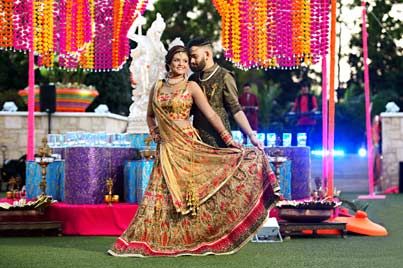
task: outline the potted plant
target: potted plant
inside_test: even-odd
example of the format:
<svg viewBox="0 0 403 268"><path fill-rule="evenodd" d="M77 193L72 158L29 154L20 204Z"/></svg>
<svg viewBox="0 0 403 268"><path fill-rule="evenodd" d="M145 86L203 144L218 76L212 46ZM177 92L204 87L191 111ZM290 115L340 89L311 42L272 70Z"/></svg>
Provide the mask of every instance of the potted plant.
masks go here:
<svg viewBox="0 0 403 268"><path fill-rule="evenodd" d="M49 69L40 67L36 73L37 80L40 86L35 86L35 111L40 111L40 90L48 90L53 86L55 87L56 103L56 112L85 112L86 109L99 94L95 88L84 84L87 73L83 69L79 68L76 70L72 71L56 68ZM26 104L28 101L28 88L21 90L18 93L23 99Z"/></svg>

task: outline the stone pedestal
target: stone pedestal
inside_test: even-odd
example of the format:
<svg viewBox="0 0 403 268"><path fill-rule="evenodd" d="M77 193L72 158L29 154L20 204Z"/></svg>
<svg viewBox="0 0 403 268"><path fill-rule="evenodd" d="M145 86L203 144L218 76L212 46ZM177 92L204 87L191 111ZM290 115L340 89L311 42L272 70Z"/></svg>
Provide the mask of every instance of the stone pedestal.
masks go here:
<svg viewBox="0 0 403 268"><path fill-rule="evenodd" d="M128 124L127 133L132 134L137 134L148 133L148 129L145 115L144 117L129 117L128 120Z"/></svg>
<svg viewBox="0 0 403 268"><path fill-rule="evenodd" d="M148 96L145 91L142 93L138 93L136 96L134 93L132 98L133 102L130 107L130 113L128 118L128 122L127 133L131 134L144 133L148 133L148 127L146 119L147 110L148 106ZM134 92L136 91L135 89Z"/></svg>
<svg viewBox="0 0 403 268"><path fill-rule="evenodd" d="M386 190L393 187L399 187L399 181L400 163L403 163L403 113L381 113L382 129L382 165L382 173L381 184L382 190Z"/></svg>

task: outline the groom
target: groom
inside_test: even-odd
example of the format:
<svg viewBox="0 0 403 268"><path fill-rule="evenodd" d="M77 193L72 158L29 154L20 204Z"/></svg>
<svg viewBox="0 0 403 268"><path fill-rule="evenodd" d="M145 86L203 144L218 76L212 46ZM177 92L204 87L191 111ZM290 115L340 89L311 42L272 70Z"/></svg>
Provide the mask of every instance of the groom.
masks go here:
<svg viewBox="0 0 403 268"><path fill-rule="evenodd" d="M187 49L190 57L190 69L194 72L188 79L199 84L208 100L209 103L215 111L221 118L227 130L231 132L228 114L231 114L238 125L249 137L252 144L263 151L263 144L258 140L251 127L238 101L238 92L235 79L233 73L214 63L214 57L212 43L207 38L196 38L189 41L187 45ZM194 127L198 130L203 141L208 144L215 147L227 147L221 138L219 134L208 121L197 107L193 105L192 112L194 116L193 123Z"/></svg>

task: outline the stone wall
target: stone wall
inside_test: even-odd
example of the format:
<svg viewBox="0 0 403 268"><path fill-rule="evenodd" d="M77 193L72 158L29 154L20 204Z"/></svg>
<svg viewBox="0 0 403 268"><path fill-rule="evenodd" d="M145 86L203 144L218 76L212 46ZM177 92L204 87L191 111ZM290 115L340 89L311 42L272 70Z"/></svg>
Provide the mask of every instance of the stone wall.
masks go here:
<svg viewBox="0 0 403 268"><path fill-rule="evenodd" d="M94 132L121 133L126 132L127 124L127 117L114 114L78 113L55 113L51 115L51 131L55 134L59 134L74 131ZM27 112L0 112L0 146L7 145L7 150L5 159L17 159L26 153L27 139ZM37 152L42 138L47 136L48 130L48 113L35 112L35 152ZM3 163L3 156L0 151L0 163Z"/></svg>
<svg viewBox="0 0 403 268"><path fill-rule="evenodd" d="M391 187L399 186L399 163L403 161L403 113L381 113L382 127L382 157L383 155L382 164L382 189L386 190Z"/></svg>

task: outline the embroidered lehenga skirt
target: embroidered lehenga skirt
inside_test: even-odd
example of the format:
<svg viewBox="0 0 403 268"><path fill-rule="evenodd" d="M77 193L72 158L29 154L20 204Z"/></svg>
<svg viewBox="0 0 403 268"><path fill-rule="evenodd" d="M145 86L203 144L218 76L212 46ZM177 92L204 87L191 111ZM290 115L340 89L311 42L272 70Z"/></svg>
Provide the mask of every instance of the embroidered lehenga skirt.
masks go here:
<svg viewBox="0 0 403 268"><path fill-rule="evenodd" d="M192 131L179 129L155 102L154 107L163 141L157 148L158 153L145 195L135 216L125 232L118 238L108 252L115 256L167 256L221 254L230 254L235 252L248 242L263 224L267 216L269 207L276 201L278 192L275 175L270 168L267 158L262 152L255 148L234 149L232 148L218 149L202 143Z"/></svg>

